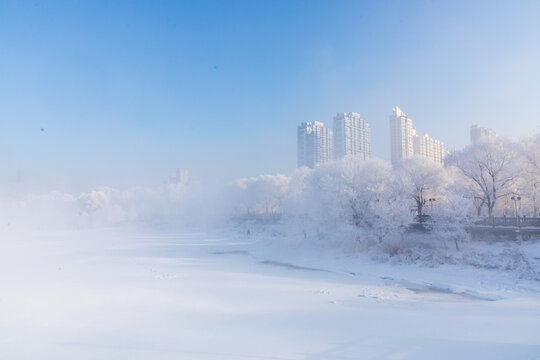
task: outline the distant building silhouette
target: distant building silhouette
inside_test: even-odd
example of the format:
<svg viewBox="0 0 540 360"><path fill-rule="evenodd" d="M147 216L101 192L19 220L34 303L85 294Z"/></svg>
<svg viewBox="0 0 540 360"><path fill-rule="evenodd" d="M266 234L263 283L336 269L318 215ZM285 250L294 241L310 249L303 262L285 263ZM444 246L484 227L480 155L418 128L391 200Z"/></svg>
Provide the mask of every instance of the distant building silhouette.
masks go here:
<svg viewBox="0 0 540 360"><path fill-rule="evenodd" d="M370 129L369 125L365 120L361 118L360 114L353 112L347 113L339 113L333 118L334 147L334 159L340 159L346 156L354 156L366 160L370 158L371 154L371 144Z"/></svg>
<svg viewBox="0 0 540 360"><path fill-rule="evenodd" d="M482 139L498 136L497 135L493 130L489 128L481 127L479 125L475 124L475 125L471 126L470 133L470 140L471 144L473 144L477 143Z"/></svg>
<svg viewBox="0 0 540 360"><path fill-rule="evenodd" d="M297 129L297 159L298 167L305 166L312 168L327 162L333 159L333 132L321 122L313 121L315 122L303 122Z"/></svg>
<svg viewBox="0 0 540 360"><path fill-rule="evenodd" d="M189 174L187 170L176 169L178 170L173 174L169 176L169 184L176 184L176 185L188 183L189 179Z"/></svg>
<svg viewBox="0 0 540 360"><path fill-rule="evenodd" d="M390 117L391 158L392 164L396 165L400 163L403 159L414 156L423 156L428 158L438 164L443 165L445 154L443 142L432 138L426 132L422 135L418 135L416 130L413 126L412 119L407 116L400 108L396 106L392 110L392 114Z"/></svg>

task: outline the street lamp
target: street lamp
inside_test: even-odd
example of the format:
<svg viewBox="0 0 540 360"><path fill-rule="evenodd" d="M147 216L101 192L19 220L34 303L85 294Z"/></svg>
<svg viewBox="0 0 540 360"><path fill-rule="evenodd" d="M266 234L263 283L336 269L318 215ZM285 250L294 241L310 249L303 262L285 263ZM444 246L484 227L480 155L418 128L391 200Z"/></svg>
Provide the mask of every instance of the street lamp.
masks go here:
<svg viewBox="0 0 540 360"><path fill-rule="evenodd" d="M521 196L513 196L512 195L511 200L514 201L515 216L517 220L518 222L519 220L518 211L517 202L520 201L521 201Z"/></svg>
<svg viewBox="0 0 540 360"><path fill-rule="evenodd" d="M437 200L434 198L429 198L428 200L430 203L431 209L432 214L433 212L433 203Z"/></svg>

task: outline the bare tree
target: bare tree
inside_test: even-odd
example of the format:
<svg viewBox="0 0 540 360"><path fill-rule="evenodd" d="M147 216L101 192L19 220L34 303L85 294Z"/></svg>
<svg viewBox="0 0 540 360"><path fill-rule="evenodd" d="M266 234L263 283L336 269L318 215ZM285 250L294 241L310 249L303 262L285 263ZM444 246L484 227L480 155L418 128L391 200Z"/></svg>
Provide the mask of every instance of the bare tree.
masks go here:
<svg viewBox="0 0 540 360"><path fill-rule="evenodd" d="M484 194L474 181L464 175L457 167L452 166L445 169L452 179L452 184L448 191L454 194L472 202L476 216L480 217L482 215L486 201ZM463 210L465 214L470 212L470 208L468 203Z"/></svg>
<svg viewBox="0 0 540 360"><path fill-rule="evenodd" d="M420 217L424 214L424 208L427 202L431 198L441 200L444 195L445 189L449 182L449 179L444 170L445 169L427 158L418 156L416 157L408 158L403 161L401 169L405 179L410 197L415 203L415 210Z"/></svg>
<svg viewBox="0 0 540 360"><path fill-rule="evenodd" d="M522 168L519 185L520 192L525 195L532 208L533 217L539 216L540 204L540 134L535 135L535 136L527 138L522 141L520 150L522 163L520 167Z"/></svg>
<svg viewBox="0 0 540 360"><path fill-rule="evenodd" d="M497 200L510 194L514 193L516 181L519 175L515 168L517 159L517 153L514 145L509 141L500 137L492 137L483 139L459 152L454 153L451 158L451 163L459 169L470 180L477 195L474 196L481 210L481 206L486 206L488 212L488 216L492 216Z"/></svg>

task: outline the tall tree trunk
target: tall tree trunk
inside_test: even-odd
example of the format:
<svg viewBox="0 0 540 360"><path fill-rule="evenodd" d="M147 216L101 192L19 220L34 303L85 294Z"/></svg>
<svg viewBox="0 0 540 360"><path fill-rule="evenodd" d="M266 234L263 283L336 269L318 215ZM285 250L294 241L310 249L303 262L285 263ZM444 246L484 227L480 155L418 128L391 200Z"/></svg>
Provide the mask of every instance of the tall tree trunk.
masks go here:
<svg viewBox="0 0 540 360"><path fill-rule="evenodd" d="M417 207L418 215L421 216L423 215L423 205L421 200L417 200Z"/></svg>

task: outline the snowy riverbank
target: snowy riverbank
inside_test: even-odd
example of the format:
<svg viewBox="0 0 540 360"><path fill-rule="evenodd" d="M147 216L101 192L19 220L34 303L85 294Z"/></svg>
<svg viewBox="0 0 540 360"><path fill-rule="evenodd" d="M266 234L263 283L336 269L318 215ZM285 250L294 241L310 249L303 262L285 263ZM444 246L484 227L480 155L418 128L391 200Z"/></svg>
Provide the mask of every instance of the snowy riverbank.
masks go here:
<svg viewBox="0 0 540 360"><path fill-rule="evenodd" d="M537 281L516 277L514 273L498 269L481 269L468 265L443 265L435 267L372 261L370 254L349 253L341 249L312 246L261 233L241 234L229 231L211 233L153 230L78 230L23 233L3 229L0 268L2 291L0 298L0 357L8 359L122 359L456 359L536 359L540 354L540 285Z"/></svg>

